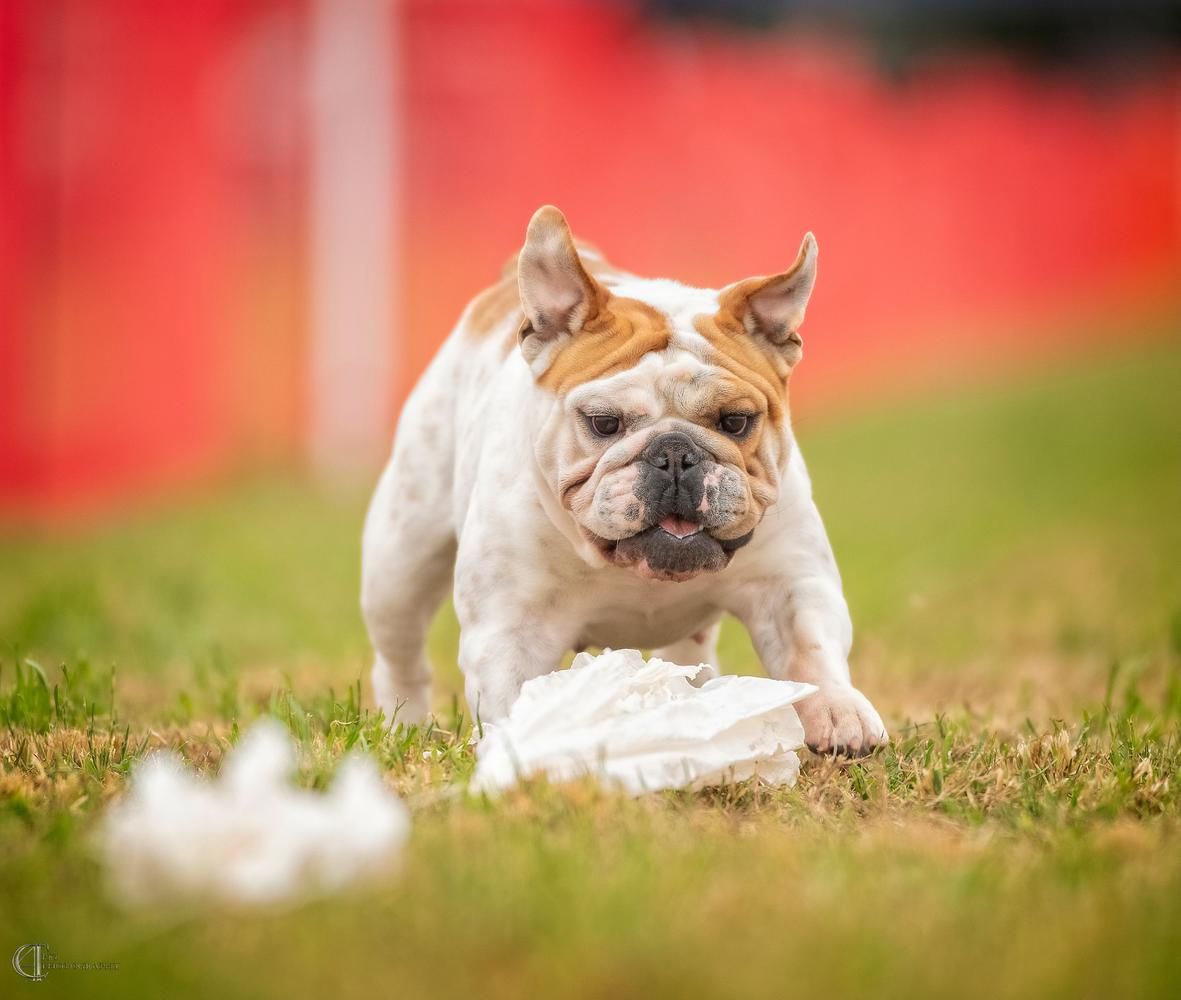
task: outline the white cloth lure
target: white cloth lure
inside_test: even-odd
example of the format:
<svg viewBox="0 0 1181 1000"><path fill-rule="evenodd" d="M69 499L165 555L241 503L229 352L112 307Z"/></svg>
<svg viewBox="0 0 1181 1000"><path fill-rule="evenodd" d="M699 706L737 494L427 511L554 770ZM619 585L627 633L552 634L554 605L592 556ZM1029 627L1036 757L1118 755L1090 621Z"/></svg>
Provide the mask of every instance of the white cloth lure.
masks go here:
<svg viewBox="0 0 1181 1000"><path fill-rule="evenodd" d="M669 788L697 788L757 776L768 783L794 785L800 767L796 749L803 745L804 731L792 704L817 690L810 684L742 676L714 676L697 687L690 681L708 666L684 667L655 658L645 661L639 651L626 649L577 656L571 668L528 680L505 720L484 727L472 789L493 792L511 786L520 779L542 774L557 782L590 774L634 794Z"/></svg>
<svg viewBox="0 0 1181 1000"><path fill-rule="evenodd" d="M198 899L250 904L274 902L334 890L393 868L410 830L409 813L397 795L385 787L375 763L359 756L344 760L326 794L307 791L290 784L296 758L291 737L276 721L258 721L227 758L219 778L211 782L191 772L174 753L156 753L134 770L129 794L111 808L99 831L99 846L117 894L129 904Z"/></svg>

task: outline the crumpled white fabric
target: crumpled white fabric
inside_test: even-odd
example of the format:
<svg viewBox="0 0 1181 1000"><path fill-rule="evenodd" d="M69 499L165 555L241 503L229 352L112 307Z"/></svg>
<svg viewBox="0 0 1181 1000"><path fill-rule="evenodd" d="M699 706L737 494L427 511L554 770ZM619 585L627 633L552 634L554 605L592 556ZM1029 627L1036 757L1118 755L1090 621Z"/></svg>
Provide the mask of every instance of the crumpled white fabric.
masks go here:
<svg viewBox="0 0 1181 1000"><path fill-rule="evenodd" d="M360 756L346 758L327 793L299 789L290 783L295 764L294 743L280 723L267 719L257 723L227 757L219 778L211 782L188 770L176 754L155 753L134 770L129 794L111 808L100 827L98 844L116 893L127 903L138 904L168 900L213 900L245 904L268 903L337 890L362 878L385 873L395 865L410 828L409 813L397 795L386 788L373 761Z"/></svg>
<svg viewBox="0 0 1181 1000"><path fill-rule="evenodd" d="M708 666L685 667L654 658L646 661L638 650L624 649L593 656L579 653L570 669L528 680L505 720L485 727L477 748L478 759L471 788L492 793L527 777L543 774L555 782L592 774L635 795L666 788L697 788L757 776L770 784L794 785L800 767L796 749L803 745L804 731L792 704L817 690L810 684L743 676L715 676L698 687L690 681Z"/></svg>

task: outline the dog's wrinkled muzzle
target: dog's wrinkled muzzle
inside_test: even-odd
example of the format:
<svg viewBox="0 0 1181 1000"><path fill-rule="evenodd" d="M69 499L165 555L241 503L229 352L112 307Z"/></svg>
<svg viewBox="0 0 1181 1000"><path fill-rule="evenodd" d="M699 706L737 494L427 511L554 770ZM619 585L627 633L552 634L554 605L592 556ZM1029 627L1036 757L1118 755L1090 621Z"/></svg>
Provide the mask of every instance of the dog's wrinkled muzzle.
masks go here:
<svg viewBox="0 0 1181 1000"><path fill-rule="evenodd" d="M707 510L705 468L712 459L686 433L670 432L655 437L640 456L640 473L635 486L635 494L643 502L648 513L649 527L615 543L613 554L616 563L635 567L644 576L668 580L684 580L703 572L717 571L725 567L736 550L750 541L754 531L736 539L722 540L714 537L703 524Z"/></svg>

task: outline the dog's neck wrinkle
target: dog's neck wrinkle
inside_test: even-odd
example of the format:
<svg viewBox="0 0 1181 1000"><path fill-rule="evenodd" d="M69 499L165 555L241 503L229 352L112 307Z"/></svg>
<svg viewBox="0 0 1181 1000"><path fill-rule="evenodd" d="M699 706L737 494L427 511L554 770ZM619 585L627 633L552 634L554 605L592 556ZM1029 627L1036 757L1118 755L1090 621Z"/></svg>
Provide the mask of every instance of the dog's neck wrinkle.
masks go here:
<svg viewBox="0 0 1181 1000"><path fill-rule="evenodd" d="M606 566L607 562L600 551L582 534L573 516L562 504L560 498L555 495L534 453L531 460L534 482L540 504L547 517L554 526L568 541L581 558L589 565L596 568Z"/></svg>

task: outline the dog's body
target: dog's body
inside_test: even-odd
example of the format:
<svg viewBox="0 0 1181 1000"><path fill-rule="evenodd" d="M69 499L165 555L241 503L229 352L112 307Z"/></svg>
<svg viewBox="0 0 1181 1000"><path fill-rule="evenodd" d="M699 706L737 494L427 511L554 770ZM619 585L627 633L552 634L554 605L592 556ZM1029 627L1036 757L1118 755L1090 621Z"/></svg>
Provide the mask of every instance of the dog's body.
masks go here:
<svg viewBox="0 0 1181 1000"><path fill-rule="evenodd" d="M816 246L809 233L792 270L771 278L748 279L717 292L633 276L610 267L594 250L574 244L560 212L543 207L530 224L525 246L498 283L474 300L406 403L392 456L372 501L364 532L362 606L377 654L372 683L381 708L411 722L428 714L431 675L424 653L424 633L451 580L461 629L460 661L470 710L489 720L505 715L526 679L555 669L566 650L587 646L646 647L675 662L716 664L717 622L726 611L743 620L769 675L811 682L820 690L798 705L809 744L820 751L864 752L886 738L880 717L849 680L851 627L836 567L787 418L787 379L801 352L798 330L815 275Z"/></svg>

